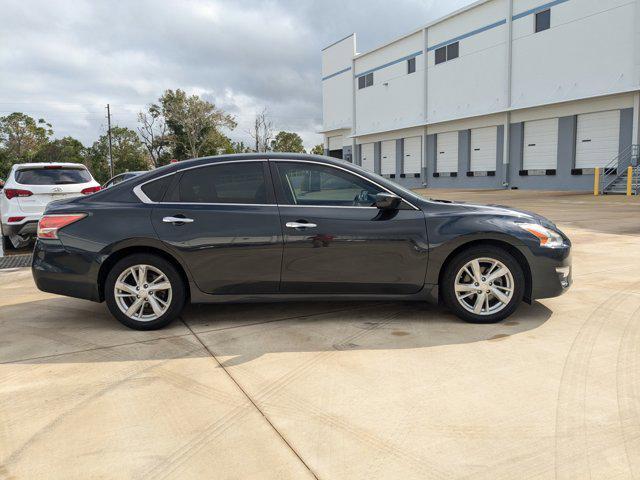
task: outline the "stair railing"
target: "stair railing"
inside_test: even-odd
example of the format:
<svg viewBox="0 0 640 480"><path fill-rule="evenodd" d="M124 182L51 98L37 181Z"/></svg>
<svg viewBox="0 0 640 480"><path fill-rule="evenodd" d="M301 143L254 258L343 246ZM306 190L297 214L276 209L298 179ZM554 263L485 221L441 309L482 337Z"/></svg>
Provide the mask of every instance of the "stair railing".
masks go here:
<svg viewBox="0 0 640 480"><path fill-rule="evenodd" d="M629 166L637 167L638 165L640 154L640 145L631 144L627 147L601 169L601 173L599 181L599 187L600 194L604 194L607 190L615 181L626 173ZM637 170L635 167L633 171Z"/></svg>

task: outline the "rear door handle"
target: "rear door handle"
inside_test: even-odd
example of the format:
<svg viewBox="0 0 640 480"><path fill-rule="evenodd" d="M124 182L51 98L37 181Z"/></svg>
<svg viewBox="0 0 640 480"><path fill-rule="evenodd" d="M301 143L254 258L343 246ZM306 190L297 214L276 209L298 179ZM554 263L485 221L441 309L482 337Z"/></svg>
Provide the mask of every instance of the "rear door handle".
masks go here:
<svg viewBox="0 0 640 480"><path fill-rule="evenodd" d="M290 222L288 222L284 225L289 228L313 228L317 227L317 225L313 223Z"/></svg>
<svg viewBox="0 0 640 480"><path fill-rule="evenodd" d="M167 216L169 217L165 217L161 220L165 223L192 223L195 221L194 220L190 218L181 217L177 217Z"/></svg>

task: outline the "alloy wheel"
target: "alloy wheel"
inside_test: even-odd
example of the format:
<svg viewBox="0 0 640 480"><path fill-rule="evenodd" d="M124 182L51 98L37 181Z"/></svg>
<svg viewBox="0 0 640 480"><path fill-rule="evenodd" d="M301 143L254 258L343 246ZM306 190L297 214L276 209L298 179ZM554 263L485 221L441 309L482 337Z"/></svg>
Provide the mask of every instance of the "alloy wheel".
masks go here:
<svg viewBox="0 0 640 480"><path fill-rule="evenodd" d="M471 260L462 267L457 273L454 287L457 300L463 308L472 313L484 316L494 314L504 309L510 302L514 293L514 279L512 274L505 264L496 259L483 257Z"/></svg>
<svg viewBox="0 0 640 480"><path fill-rule="evenodd" d="M119 309L129 318L139 321L153 321L162 316L170 308L172 297L172 286L167 276L159 269L150 265L134 265L124 270L118 277L114 286L114 296Z"/></svg>

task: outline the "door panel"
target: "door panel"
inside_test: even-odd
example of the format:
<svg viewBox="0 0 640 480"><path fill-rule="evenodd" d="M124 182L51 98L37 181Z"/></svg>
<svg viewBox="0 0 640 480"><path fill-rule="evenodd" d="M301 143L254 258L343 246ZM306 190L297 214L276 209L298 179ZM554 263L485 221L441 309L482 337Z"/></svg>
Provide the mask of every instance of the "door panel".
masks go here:
<svg viewBox="0 0 640 480"><path fill-rule="evenodd" d="M497 167L497 127L484 127L471 130L471 152L470 171L495 171Z"/></svg>
<svg viewBox="0 0 640 480"><path fill-rule="evenodd" d="M449 173L458 171L458 132L453 132L441 133L437 134L437 159L436 168L437 172L441 173L445 172Z"/></svg>
<svg viewBox="0 0 640 480"><path fill-rule="evenodd" d="M361 145L361 165L364 169L369 171L374 172L375 167L374 160L374 143L367 143Z"/></svg>
<svg viewBox="0 0 640 480"><path fill-rule="evenodd" d="M620 110L577 115L576 154L576 168L588 168L601 167L606 165L619 154Z"/></svg>
<svg viewBox="0 0 640 480"><path fill-rule="evenodd" d="M423 286L426 272L427 246L425 218L421 211L411 210L399 210L386 215L375 208L307 207L281 207L282 224L285 229L283 266L281 291L291 293L355 293L408 294L418 292ZM298 229L284 227L286 223L295 221L317 225L317 227Z"/></svg>
<svg viewBox="0 0 640 480"><path fill-rule="evenodd" d="M416 137L409 137L404 139L404 152L403 173L408 174L420 174L422 166L422 137L418 136Z"/></svg>
<svg viewBox="0 0 640 480"><path fill-rule="evenodd" d="M401 210L387 212L368 206L353 206L353 194L366 189L370 200L382 189L352 174L330 167L291 162L271 161L276 186L284 238L283 266L281 280L281 293L408 294L417 292L423 287L427 264L427 243L425 218L423 212L404 204ZM296 185L313 186L310 193L287 192L283 189L292 184L297 191ZM321 171L323 176L314 180L299 181L306 171L313 172L309 175L312 180ZM353 185L347 184L353 178Z"/></svg>
<svg viewBox="0 0 640 480"><path fill-rule="evenodd" d="M524 127L523 170L549 169L557 169L558 123L558 118L550 119L531 121L525 122Z"/></svg>
<svg viewBox="0 0 640 480"><path fill-rule="evenodd" d="M381 174L385 175L396 174L396 143L394 139L390 141L385 141L381 142Z"/></svg>
<svg viewBox="0 0 640 480"><path fill-rule="evenodd" d="M187 180L186 171L176 180L176 184L187 187L177 194L176 203L157 203L152 212L152 221L159 238L174 250L189 270L199 289L206 293L217 294L244 294L277 293L279 285L283 243L278 210L274 202L273 189L265 162L252 162L253 168L246 163L230 162L222 171L216 172L222 165L194 169ZM163 221L167 217L183 217L194 221L188 223ZM267 185L261 185L255 181L261 172ZM240 200L256 204L231 203ZM205 203L213 199L219 203ZM179 202L187 198L192 202ZM213 168L212 172L207 172L206 168Z"/></svg>

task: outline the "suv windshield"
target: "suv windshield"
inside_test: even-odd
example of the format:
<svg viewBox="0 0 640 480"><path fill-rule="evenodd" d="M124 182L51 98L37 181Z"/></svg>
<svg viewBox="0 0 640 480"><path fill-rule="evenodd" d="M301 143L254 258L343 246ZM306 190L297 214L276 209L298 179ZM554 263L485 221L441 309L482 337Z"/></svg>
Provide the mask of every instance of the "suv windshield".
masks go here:
<svg viewBox="0 0 640 480"><path fill-rule="evenodd" d="M85 169L69 167L62 168L52 167L46 167L44 168L22 169L17 170L15 174L16 181L21 184L28 185L60 185L86 183L92 180L90 173Z"/></svg>

